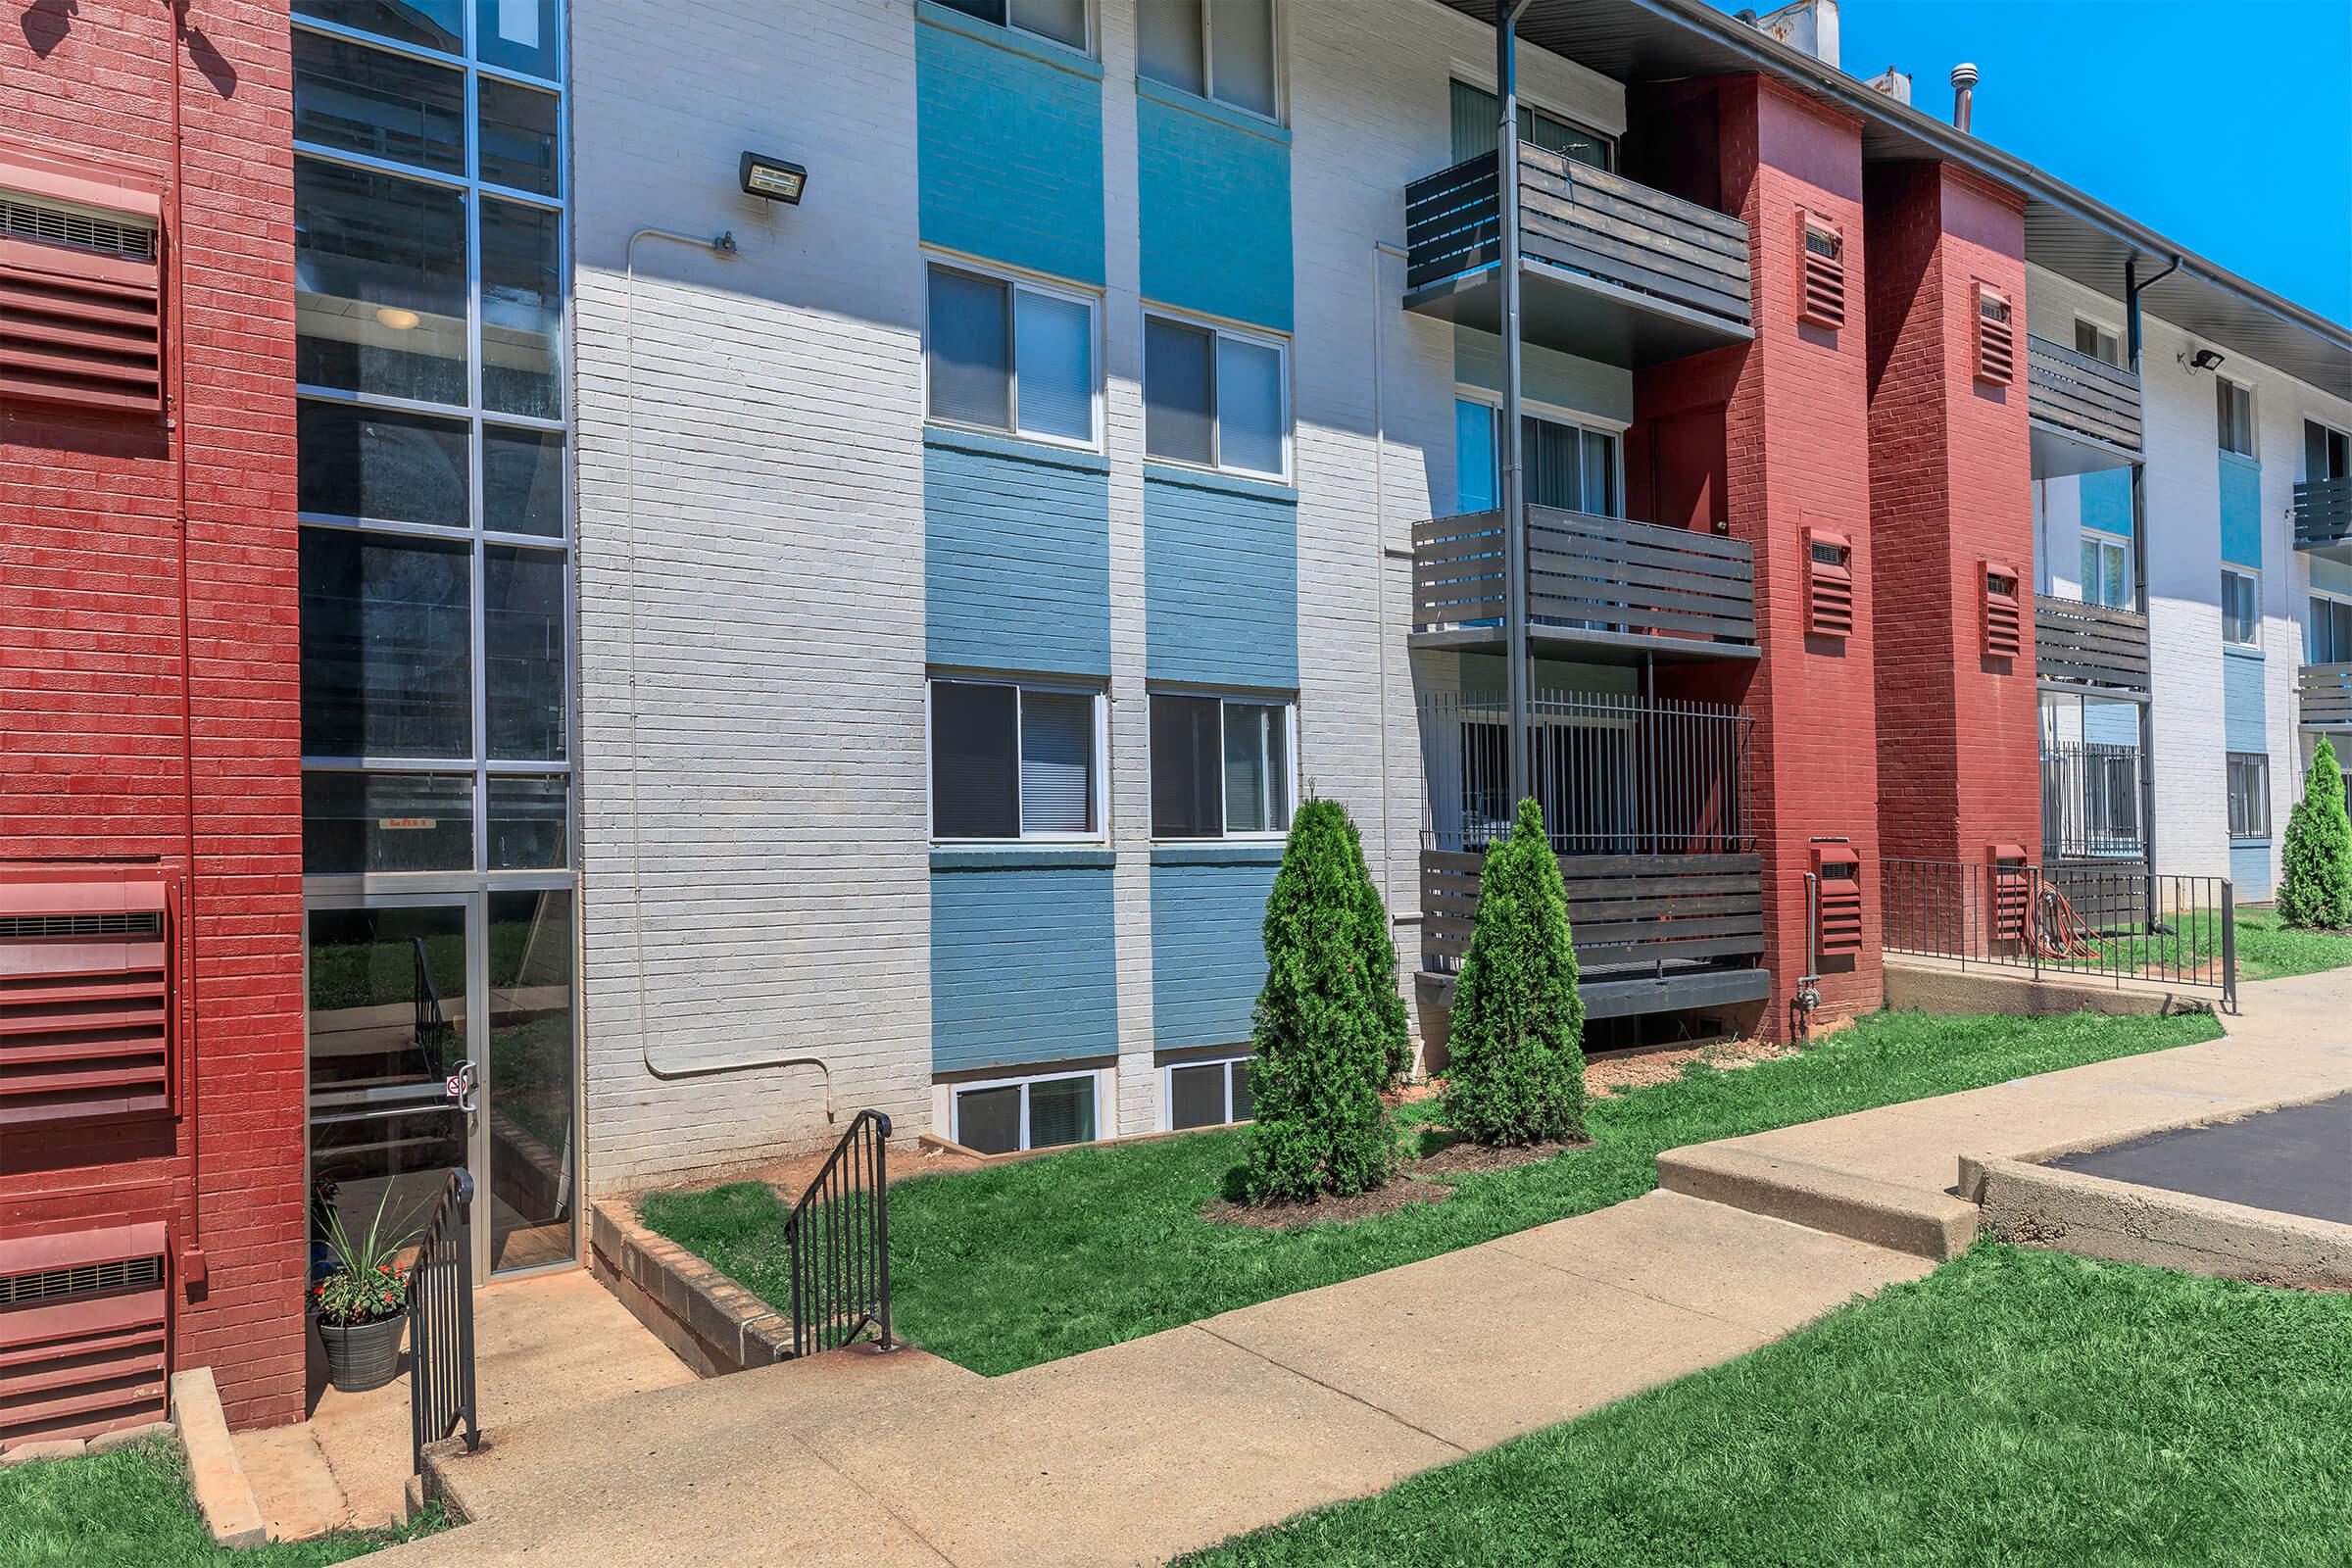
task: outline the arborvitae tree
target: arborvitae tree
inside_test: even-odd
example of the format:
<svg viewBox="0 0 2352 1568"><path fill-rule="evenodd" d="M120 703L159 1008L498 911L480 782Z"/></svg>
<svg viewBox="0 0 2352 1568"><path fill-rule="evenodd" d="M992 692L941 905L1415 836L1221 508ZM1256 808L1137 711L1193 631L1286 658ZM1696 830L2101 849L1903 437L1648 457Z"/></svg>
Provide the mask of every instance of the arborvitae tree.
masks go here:
<svg viewBox="0 0 2352 1568"><path fill-rule="evenodd" d="M1394 1164L1394 1137L1377 1090L1386 1056L1381 1008L1357 935L1361 924L1360 851L1345 809L1335 802L1311 799L1297 811L1262 925L1268 973L1254 1011L1251 1082L1254 1105L1245 1187L1250 1201L1312 1201L1324 1195L1348 1196L1384 1185Z"/></svg>
<svg viewBox="0 0 2352 1568"><path fill-rule="evenodd" d="M1445 1116L1451 1128L1478 1144L1511 1146L1569 1138L1582 1132L1584 1055L1580 1047L1584 1015L1562 877L1537 801L1526 799L1508 837L1489 849L1483 868L1471 944L1461 968L1449 1031Z"/></svg>
<svg viewBox="0 0 2352 1568"><path fill-rule="evenodd" d="M1371 875L1362 850L1360 834L1351 819L1347 819L1351 874L1357 885L1356 942L1376 1011L1375 1024L1382 1046L1375 1086L1384 1091L1395 1088L1411 1064L1411 1041L1405 1004L1397 984L1397 963L1388 909Z"/></svg>
<svg viewBox="0 0 2352 1568"><path fill-rule="evenodd" d="M2305 777L2302 799L2292 808L2282 849L2283 873L2275 905L2282 921L2291 926L2341 928L2352 925L2352 819L2347 815L2342 775L2329 740L2319 740Z"/></svg>

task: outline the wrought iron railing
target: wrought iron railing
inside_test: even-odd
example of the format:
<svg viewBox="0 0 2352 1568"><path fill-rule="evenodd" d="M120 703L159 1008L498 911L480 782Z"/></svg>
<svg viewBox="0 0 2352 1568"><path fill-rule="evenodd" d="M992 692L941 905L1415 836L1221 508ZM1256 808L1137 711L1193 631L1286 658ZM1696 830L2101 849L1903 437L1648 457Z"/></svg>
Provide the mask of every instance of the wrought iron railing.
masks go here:
<svg viewBox="0 0 2352 1568"><path fill-rule="evenodd" d="M1882 938L1885 951L1955 961L1961 965L2027 971L2038 978L2111 979L2218 990L2223 1007L2235 1011L2237 986L2233 884L2227 878L2156 875L2139 868L2106 869L2076 864L2050 870L2027 862L1973 863L1888 858L1882 860Z"/></svg>
<svg viewBox="0 0 2352 1568"><path fill-rule="evenodd" d="M2133 858L2146 854L2141 819L2142 777L2137 747L2099 743L2065 743L2044 741L2040 760L2043 854L2053 858Z"/></svg>
<svg viewBox="0 0 2352 1568"><path fill-rule="evenodd" d="M420 1474L424 1447L452 1437L462 1425L468 1451L479 1445L478 1405L475 1374L470 1209L476 1187L466 1170L451 1171L421 1235L409 1281L408 1306L414 1472Z"/></svg>
<svg viewBox="0 0 2352 1568"><path fill-rule="evenodd" d="M786 1220L794 1357L846 1347L872 1327L883 1350L893 1348L887 1200L887 1149L893 1126L888 1116L870 1109L859 1111Z"/></svg>

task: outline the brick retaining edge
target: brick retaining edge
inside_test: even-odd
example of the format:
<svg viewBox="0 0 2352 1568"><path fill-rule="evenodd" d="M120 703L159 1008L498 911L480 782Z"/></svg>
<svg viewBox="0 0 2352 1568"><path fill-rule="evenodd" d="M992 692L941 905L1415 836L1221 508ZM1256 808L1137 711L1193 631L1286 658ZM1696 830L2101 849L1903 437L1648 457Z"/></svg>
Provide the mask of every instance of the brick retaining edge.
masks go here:
<svg viewBox="0 0 2352 1568"><path fill-rule="evenodd" d="M590 1269L638 1319L702 1378L719 1376L789 1359L792 1325L763 1300L689 1250L644 1227L627 1199L610 1199L591 1204Z"/></svg>

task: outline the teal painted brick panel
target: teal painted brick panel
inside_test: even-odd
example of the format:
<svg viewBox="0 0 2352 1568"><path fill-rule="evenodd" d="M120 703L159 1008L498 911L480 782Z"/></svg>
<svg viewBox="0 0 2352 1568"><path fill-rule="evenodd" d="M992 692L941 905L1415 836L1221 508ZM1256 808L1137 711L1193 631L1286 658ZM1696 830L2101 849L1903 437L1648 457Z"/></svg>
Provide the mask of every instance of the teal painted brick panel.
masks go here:
<svg viewBox="0 0 2352 1568"><path fill-rule="evenodd" d="M2259 462L2226 453L2220 455L2220 523L2222 560L2230 564L2258 569L2262 566L2261 473Z"/></svg>
<svg viewBox="0 0 2352 1568"><path fill-rule="evenodd" d="M934 438L924 452L926 651L932 664L1105 676L1109 674L1108 480L1098 466L1072 466L1055 458L1022 458L1017 443L997 443L1003 450L985 451Z"/></svg>
<svg viewBox="0 0 2352 1568"><path fill-rule="evenodd" d="M1012 34L927 3L918 7L916 33L917 135L920 238L925 242L1098 286L1105 279L1102 68L1093 61L1045 46L1017 48Z"/></svg>
<svg viewBox="0 0 2352 1568"><path fill-rule="evenodd" d="M2119 468L2086 473L2079 477L2081 526L2116 535L2130 536L2132 530L2131 470Z"/></svg>
<svg viewBox="0 0 2352 1568"><path fill-rule="evenodd" d="M1148 476L1145 487L1147 672L1150 680L1286 689L1298 684L1297 502L1183 480Z"/></svg>
<svg viewBox="0 0 2352 1568"><path fill-rule="evenodd" d="M1153 1047L1160 1051L1201 1046L1239 1045L1250 1040L1252 1009L1266 975L1262 930L1266 901L1279 865L1268 863L1154 864L1152 869L1152 922Z"/></svg>
<svg viewBox="0 0 2352 1568"><path fill-rule="evenodd" d="M2274 892L2271 864L2271 844L2267 840L2260 842L2231 843L2230 854L2230 873L2233 900L2239 905L2270 900Z"/></svg>
<svg viewBox="0 0 2352 1568"><path fill-rule="evenodd" d="M1117 1051L1117 987L1113 945L1112 873L1108 868L943 869L931 877L931 995L934 1070L941 1073L1107 1056Z"/></svg>
<svg viewBox="0 0 2352 1568"><path fill-rule="evenodd" d="M2225 651L2224 665L2225 732L2228 751L2262 754L2268 751L2264 682L2266 664L2262 655L2230 649Z"/></svg>
<svg viewBox="0 0 2352 1568"><path fill-rule="evenodd" d="M1286 131L1236 124L1212 109L1181 107L1149 84L1141 85L1138 104L1138 166L1143 292L1147 300L1288 332L1294 325L1290 148Z"/></svg>

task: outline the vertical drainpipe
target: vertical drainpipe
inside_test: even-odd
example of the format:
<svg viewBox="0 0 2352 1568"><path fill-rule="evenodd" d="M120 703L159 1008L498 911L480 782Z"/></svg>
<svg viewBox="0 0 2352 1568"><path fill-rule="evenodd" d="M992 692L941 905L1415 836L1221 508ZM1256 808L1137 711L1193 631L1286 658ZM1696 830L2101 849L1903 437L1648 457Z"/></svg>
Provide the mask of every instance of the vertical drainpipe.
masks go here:
<svg viewBox="0 0 2352 1568"><path fill-rule="evenodd" d="M1502 513L1508 713L1508 769L1512 808L1530 794L1527 596L1527 522L1523 495L1521 322L1521 230L1519 209L1515 24L1529 0L1497 0L1495 33L1498 112L1497 207L1499 245L1501 397L1498 454L1498 498Z"/></svg>
<svg viewBox="0 0 2352 1568"><path fill-rule="evenodd" d="M2153 665L2152 607L2148 589L2149 526L2145 509L2146 395L2142 367L2143 329L2140 296L2145 289L2180 268L2178 257L2161 272L2143 282L2137 277L2137 257L2128 257L2125 270L2128 358L2134 377L2140 380L2142 430L2140 456L2130 467L2130 500L2132 528L2135 603L2141 614L2149 620L2151 673ZM2160 914L2156 884L2152 675L2149 700L2139 705L2138 715L2140 774L2139 788L2144 858L2147 864L2147 919L2152 926Z"/></svg>

